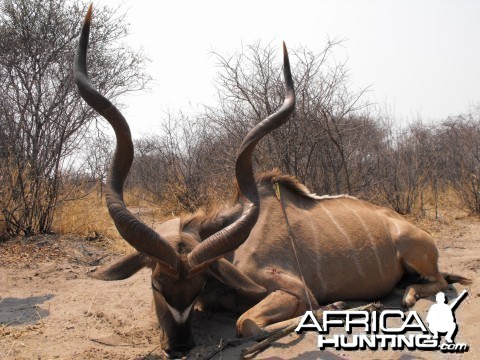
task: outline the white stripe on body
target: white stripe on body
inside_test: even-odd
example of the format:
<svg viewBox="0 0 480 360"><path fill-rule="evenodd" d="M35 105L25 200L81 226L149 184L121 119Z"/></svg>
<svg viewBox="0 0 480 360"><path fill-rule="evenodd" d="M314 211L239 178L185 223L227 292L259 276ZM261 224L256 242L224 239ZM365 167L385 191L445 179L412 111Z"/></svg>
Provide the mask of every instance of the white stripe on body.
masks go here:
<svg viewBox="0 0 480 360"><path fill-rule="evenodd" d="M368 227L367 225L362 218L355 210L340 202L344 207L351 211L358 220L361 225L363 228L369 240L372 249L375 255L376 260L379 271L379 274L384 278L386 277L385 276L380 258L378 253L378 249L375 243L375 239L374 238L370 232Z"/></svg>
<svg viewBox="0 0 480 360"><path fill-rule="evenodd" d="M327 208L320 203L320 206L324 211L341 234L346 238L350 245L353 250L354 248L354 244L351 238L340 225L336 220L334 217ZM356 267L363 278L368 278L367 275L364 270L361 266L358 259L354 254L353 256L353 261Z"/></svg>

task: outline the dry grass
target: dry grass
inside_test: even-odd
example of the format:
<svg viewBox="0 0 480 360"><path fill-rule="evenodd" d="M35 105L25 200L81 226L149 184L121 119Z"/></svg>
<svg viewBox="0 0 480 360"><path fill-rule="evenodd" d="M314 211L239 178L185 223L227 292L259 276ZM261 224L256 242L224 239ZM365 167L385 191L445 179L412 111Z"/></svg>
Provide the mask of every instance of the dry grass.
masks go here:
<svg viewBox="0 0 480 360"><path fill-rule="evenodd" d="M54 222L54 231L63 234L74 234L86 238L94 238L99 236L100 234L109 238L114 238L118 237L116 230L108 213L104 200L99 198L95 193L92 193L82 198L65 202L62 206L58 208Z"/></svg>
<svg viewBox="0 0 480 360"><path fill-rule="evenodd" d="M101 239L109 243L109 246L121 252L126 252L131 249L118 233L108 212L104 197L100 198L95 191L88 194L75 200L66 201L56 212L53 229L55 233L64 234L71 234L79 236L88 240L94 240ZM130 193L125 193L125 201L130 211L148 225L153 226L167 218L162 212L160 208L147 201L137 196Z"/></svg>
<svg viewBox="0 0 480 360"><path fill-rule="evenodd" d="M433 193L428 189L424 190L423 195L423 203L422 205L419 197L414 210L412 214L405 215L406 218L417 226L427 231L435 238L439 232L445 231L458 227L456 220L465 218L472 214L467 210L458 194L453 188L450 187L439 192L437 200L437 207L435 207L435 198Z"/></svg>
<svg viewBox="0 0 480 360"><path fill-rule="evenodd" d="M453 188L449 187L446 189L439 192L437 200L437 207L435 207L435 201L434 194L428 189L423 191L423 204L420 203L420 198L413 215L417 218L423 218L436 220L449 223L453 220L463 218L470 215L470 213L463 203L457 192Z"/></svg>

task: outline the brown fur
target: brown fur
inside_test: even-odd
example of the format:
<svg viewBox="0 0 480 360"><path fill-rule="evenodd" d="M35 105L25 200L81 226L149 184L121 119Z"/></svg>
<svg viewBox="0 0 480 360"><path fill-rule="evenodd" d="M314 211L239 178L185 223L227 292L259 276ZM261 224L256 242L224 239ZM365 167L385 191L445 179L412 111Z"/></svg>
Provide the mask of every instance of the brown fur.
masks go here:
<svg viewBox="0 0 480 360"><path fill-rule="evenodd" d="M411 285L406 289L403 304L408 307L413 305L418 298L432 295L446 287L448 283L438 269L438 251L432 238L428 233L410 223L394 211L348 196L320 197L313 194L293 177L282 175L277 169L259 177L257 182L261 196L261 214L247 241L235 251L233 263L241 271L266 288L271 294L241 316L237 325L237 331L244 335L252 335L273 318L277 321L283 310L285 319L293 315L286 309L301 308L298 304L308 304L308 299L313 293L313 305L342 300L359 300L378 299L390 293L405 273L418 273L425 282ZM282 199L294 239L292 245L280 203L276 197L272 185L276 181L281 187ZM293 300L291 304L274 301L275 297L289 299L291 295ZM456 276L451 276L447 279L467 283L468 279ZM299 258L300 270L291 247L295 245ZM303 285L301 273L305 279L307 290Z"/></svg>
<svg viewBox="0 0 480 360"><path fill-rule="evenodd" d="M273 188L274 183L278 183L282 188L287 190L301 197L308 198L312 198L312 196L315 196L304 184L300 183L296 177L289 175L282 174L278 168L276 168L262 174L257 178L257 184L260 188L264 187L268 187Z"/></svg>

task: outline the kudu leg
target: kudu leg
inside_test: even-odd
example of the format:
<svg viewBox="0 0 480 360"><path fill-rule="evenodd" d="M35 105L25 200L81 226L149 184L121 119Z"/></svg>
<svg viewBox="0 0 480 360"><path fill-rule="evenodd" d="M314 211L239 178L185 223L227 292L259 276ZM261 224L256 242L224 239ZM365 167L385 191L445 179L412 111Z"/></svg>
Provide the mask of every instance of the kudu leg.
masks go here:
<svg viewBox="0 0 480 360"><path fill-rule="evenodd" d="M402 303L405 307L410 307L414 305L418 299L433 295L447 287L448 283L438 269L438 253L436 249L432 249L427 246L425 248L413 249L403 256L403 262L409 270L417 273L429 283L423 284L414 284L409 286L405 291ZM425 246L430 243L424 242Z"/></svg>
<svg viewBox="0 0 480 360"><path fill-rule="evenodd" d="M448 283L438 269L438 251L432 238L424 231L410 224L403 226L400 237L394 240L403 266L409 272L418 274L428 283L418 284L414 284L406 288L402 302L404 307L410 307L414 305L418 299L433 295L447 287Z"/></svg>
<svg viewBox="0 0 480 360"><path fill-rule="evenodd" d="M430 296L435 294L442 290L444 290L448 285L442 274L438 273L431 276L426 276L422 274L423 276L430 283L424 284L415 284L408 287L405 291L404 297L402 302L405 307L410 307L414 305L418 299Z"/></svg>
<svg viewBox="0 0 480 360"><path fill-rule="evenodd" d="M303 314L307 308L307 304L293 295L281 290L278 290L270 294L256 305L241 315L237 322L237 335L247 337L256 335L263 332L262 328L268 325L286 320Z"/></svg>

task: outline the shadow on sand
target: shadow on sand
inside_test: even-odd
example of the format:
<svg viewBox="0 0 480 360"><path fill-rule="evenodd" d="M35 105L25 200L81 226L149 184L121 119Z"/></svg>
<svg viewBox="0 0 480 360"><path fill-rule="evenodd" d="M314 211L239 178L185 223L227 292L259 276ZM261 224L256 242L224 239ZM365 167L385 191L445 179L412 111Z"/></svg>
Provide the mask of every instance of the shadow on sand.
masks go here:
<svg viewBox="0 0 480 360"><path fill-rule="evenodd" d="M0 324L9 325L20 325L35 324L43 318L49 315L49 311L39 307L39 305L53 298L55 295L49 294L39 296L33 296L26 298L20 298L6 297L0 299Z"/></svg>

